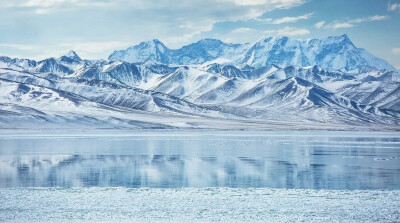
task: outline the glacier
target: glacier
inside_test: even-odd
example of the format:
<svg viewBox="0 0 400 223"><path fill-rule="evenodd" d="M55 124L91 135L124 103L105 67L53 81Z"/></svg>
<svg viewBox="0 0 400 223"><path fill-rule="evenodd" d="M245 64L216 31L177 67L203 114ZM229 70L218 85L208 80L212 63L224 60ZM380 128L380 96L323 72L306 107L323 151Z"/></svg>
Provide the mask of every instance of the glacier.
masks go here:
<svg viewBox="0 0 400 223"><path fill-rule="evenodd" d="M39 61L0 56L0 128L120 128L129 129L148 128L251 129L297 129L398 130L400 121L400 75L390 64L355 46L346 34L319 39L298 40L287 37L274 37L262 38L254 43L238 44L227 43L214 39L204 39L177 49L170 49L158 40L152 40L112 53L107 60L84 60L73 50L58 58L50 58Z"/></svg>

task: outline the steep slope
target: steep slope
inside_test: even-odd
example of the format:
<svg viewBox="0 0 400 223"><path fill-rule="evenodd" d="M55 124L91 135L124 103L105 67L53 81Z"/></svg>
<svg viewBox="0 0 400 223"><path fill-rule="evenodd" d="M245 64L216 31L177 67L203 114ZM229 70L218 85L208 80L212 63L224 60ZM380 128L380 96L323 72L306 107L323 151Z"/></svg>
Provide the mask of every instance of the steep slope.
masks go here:
<svg viewBox="0 0 400 223"><path fill-rule="evenodd" d="M125 84L129 86L134 86L143 80L143 77L137 66L133 64L124 62L112 62L114 63L100 64L95 64L89 67L80 73L78 77L89 79L95 79L122 84Z"/></svg>
<svg viewBox="0 0 400 223"><path fill-rule="evenodd" d="M205 93L210 91L221 85L230 79L220 75L216 75L206 72L200 70L193 67L182 66L174 72L168 75L159 78L153 87L149 88L153 91L159 92L187 100L193 102L198 98Z"/></svg>
<svg viewBox="0 0 400 223"><path fill-rule="evenodd" d="M340 81L353 80L357 78L349 74L343 72L333 71L328 71L321 68L315 65L316 66L304 67L300 67L288 66L282 69L279 69L267 77L270 78L281 78L297 77L317 84L335 80Z"/></svg>
<svg viewBox="0 0 400 223"><path fill-rule="evenodd" d="M170 50L162 43L159 40L155 39L154 40L143 42L138 45L130 47L126 50L114 51L108 58L109 60L114 61L124 61L132 63L138 63L143 62L150 59L163 63L168 64L170 61L169 56L170 58Z"/></svg>
<svg viewBox="0 0 400 223"><path fill-rule="evenodd" d="M388 81L383 82L379 81L370 81L366 82L358 82L360 83L346 85L341 88L337 90L338 93L359 103L365 105L370 105L380 109L387 113L395 116L400 117L400 82Z"/></svg>
<svg viewBox="0 0 400 223"><path fill-rule="evenodd" d="M7 68L17 70L24 70L31 69L37 66L37 62L33 60L25 59L12 58L4 56L0 56L0 68Z"/></svg>
<svg viewBox="0 0 400 223"><path fill-rule="evenodd" d="M72 50L70 51L65 55L62 56L58 59L62 62L69 63L71 63L69 64L74 63L82 61L82 60L77 54L75 51Z"/></svg>
<svg viewBox="0 0 400 223"><path fill-rule="evenodd" d="M0 87L3 91L0 94L0 128L23 128L27 129L68 128L76 129L97 128L174 128L167 124L163 124L151 121L155 118L142 117L138 117L139 114L129 110L122 110L88 100L86 98L68 92L42 87L10 81L0 80Z"/></svg>
<svg viewBox="0 0 400 223"><path fill-rule="evenodd" d="M65 75L69 75L73 73L74 73L74 71L68 67L62 64L57 60L54 58L50 58L38 62L38 66L34 68L34 70L33 71L41 73L51 73L60 75L64 76Z"/></svg>
<svg viewBox="0 0 400 223"><path fill-rule="evenodd" d="M0 114L0 126L12 126L13 120L21 127L23 122L40 124L63 125L70 122L71 126L94 125L109 127L179 127L238 128L245 126L256 126L264 128L264 123L303 123L298 126L332 125L337 126L390 126L396 129L400 121L400 75L386 63L368 54L362 49L356 48L346 35L322 39L298 40L285 37L275 38L264 38L252 44L228 44L219 40L205 39L176 50L171 50L157 40L142 43L125 51L116 51L108 60L84 60L72 51L58 58L51 58L40 61L5 57L0 57Z"/></svg>
<svg viewBox="0 0 400 223"><path fill-rule="evenodd" d="M226 77L230 78L234 78L234 77L250 79L250 77L246 75L246 74L236 67L231 65L223 65L215 63L208 65L205 68L206 71L210 73L216 74L220 74Z"/></svg>
<svg viewBox="0 0 400 223"><path fill-rule="evenodd" d="M332 93L312 83L297 77L293 77L282 80L272 81L264 81L242 94L230 102L230 104L236 104L240 106L257 107L265 109L272 106L275 107L289 106L293 108L305 106L309 107L318 106L331 106L336 105L346 107L356 108L356 106L351 104L351 102L338 97Z"/></svg>
<svg viewBox="0 0 400 223"><path fill-rule="evenodd" d="M171 51L172 55L170 63L175 64L187 65L190 64L200 64L206 62L215 60L221 58L227 59L231 61L234 61L241 57L241 56L247 49L247 44L231 44L222 42L221 40L211 39L203 39L195 43L190 44L179 49Z"/></svg>
<svg viewBox="0 0 400 223"><path fill-rule="evenodd" d="M331 92L303 79L295 77L282 80L270 81L262 82L224 105L236 112L239 112L247 116L280 120L307 120L311 122L319 122L342 123L350 124L375 122L394 123L400 122L394 120L391 115L387 115L371 106L360 105L356 102Z"/></svg>
<svg viewBox="0 0 400 223"><path fill-rule="evenodd" d="M0 80L11 81L23 84L35 84L35 86L49 88L71 93L77 95L90 101L114 107L139 110L149 112L183 113L187 115L200 116L225 116L224 114L220 114L220 112L193 104L178 98L168 95L151 91L128 87L128 86L108 82L96 79L72 78L64 78L56 80L49 80L45 78L31 74L22 72L5 70L0 69Z"/></svg>
<svg viewBox="0 0 400 223"><path fill-rule="evenodd" d="M316 65L324 69L333 70L339 70L359 72L364 72L370 70L394 70L394 68L386 62L373 56L364 50L356 47L346 35L340 36L333 36L323 39L296 40L286 37L275 38L271 37L262 39L253 44L241 62L254 66L262 66L274 64L283 67L291 65L300 67Z"/></svg>

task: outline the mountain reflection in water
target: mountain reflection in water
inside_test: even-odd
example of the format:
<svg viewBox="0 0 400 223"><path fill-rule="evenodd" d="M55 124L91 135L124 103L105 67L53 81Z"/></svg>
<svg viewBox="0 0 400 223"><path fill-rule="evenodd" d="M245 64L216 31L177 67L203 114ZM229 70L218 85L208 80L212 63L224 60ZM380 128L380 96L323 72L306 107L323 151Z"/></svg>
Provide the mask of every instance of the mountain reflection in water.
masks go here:
<svg viewBox="0 0 400 223"><path fill-rule="evenodd" d="M400 137L356 138L337 136L275 136L254 136L247 134L235 137L229 136L182 136L149 138L145 137L125 136L107 139L102 136L95 136L78 138L28 137L0 137L0 187L67 187L86 186L163 187L171 188L190 187L262 187L285 188L342 189L400 189ZM30 148L20 146L31 144ZM62 149L57 149L58 144Z"/></svg>

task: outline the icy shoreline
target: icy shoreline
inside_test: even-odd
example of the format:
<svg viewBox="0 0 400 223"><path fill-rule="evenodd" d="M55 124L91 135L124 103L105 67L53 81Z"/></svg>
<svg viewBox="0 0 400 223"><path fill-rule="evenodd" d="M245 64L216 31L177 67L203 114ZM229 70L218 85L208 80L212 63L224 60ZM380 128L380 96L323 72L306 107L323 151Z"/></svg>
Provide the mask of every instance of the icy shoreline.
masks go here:
<svg viewBox="0 0 400 223"><path fill-rule="evenodd" d="M400 220L400 190L395 190L357 190L353 191L339 190L274 189L270 188L179 188L171 189L149 188L141 188L135 189L119 187L92 187L88 188L0 188L0 221L5 222L216 222L291 222L295 221L306 222L392 222Z"/></svg>

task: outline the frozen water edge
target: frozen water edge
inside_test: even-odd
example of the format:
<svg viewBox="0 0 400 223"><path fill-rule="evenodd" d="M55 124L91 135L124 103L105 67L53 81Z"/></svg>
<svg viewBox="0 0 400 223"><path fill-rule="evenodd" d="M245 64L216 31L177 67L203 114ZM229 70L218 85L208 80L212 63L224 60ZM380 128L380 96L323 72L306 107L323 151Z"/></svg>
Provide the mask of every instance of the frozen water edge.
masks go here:
<svg viewBox="0 0 400 223"><path fill-rule="evenodd" d="M387 191L367 190L348 191L344 190L314 190L292 189L252 188L177 188L173 189L149 188L94 187L90 188L6 188L0 189L0 222L11 222L295 222L396 222L400 221L400 190Z"/></svg>

